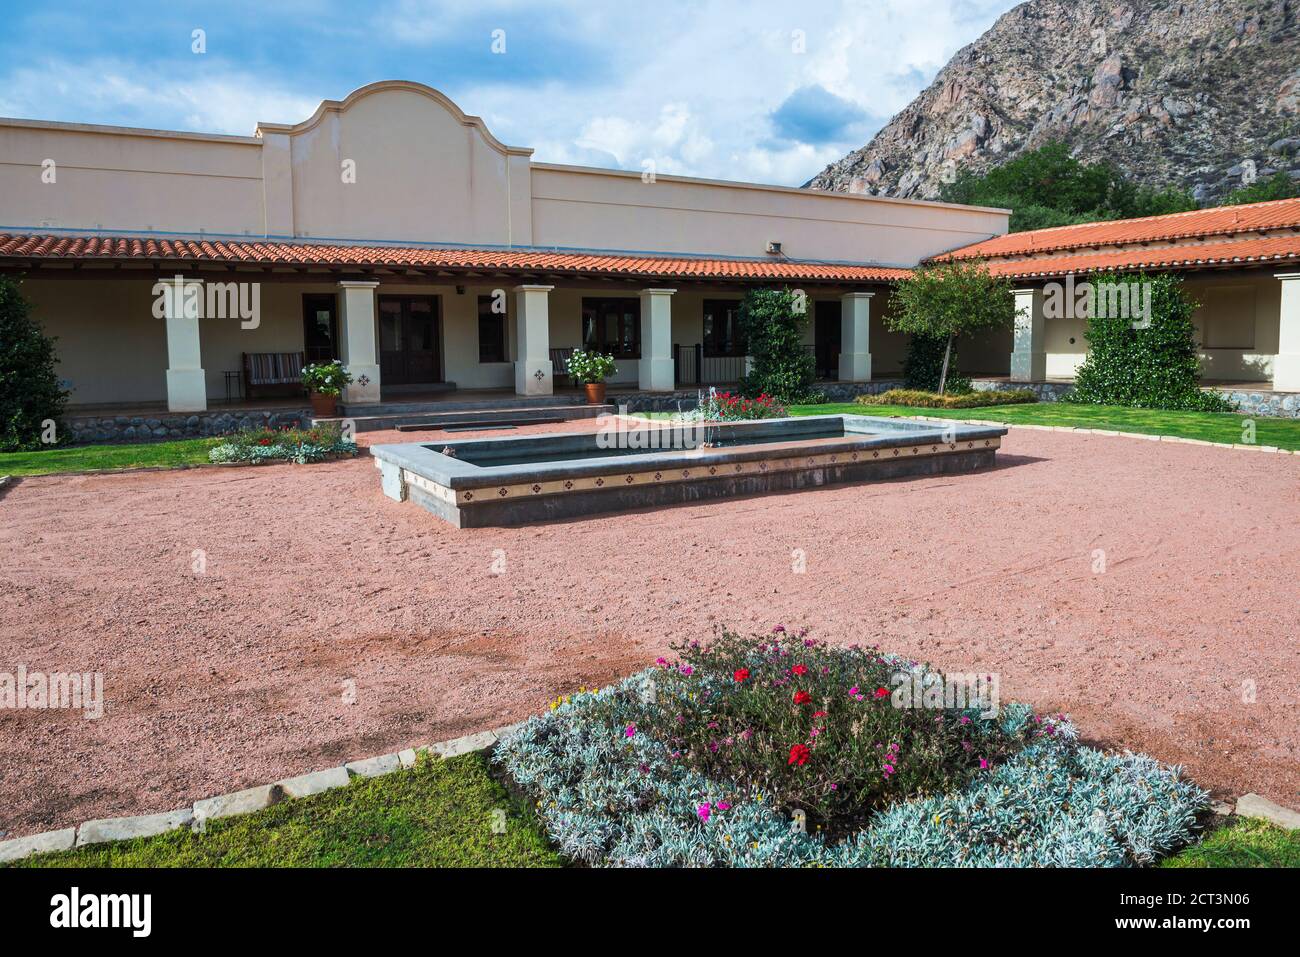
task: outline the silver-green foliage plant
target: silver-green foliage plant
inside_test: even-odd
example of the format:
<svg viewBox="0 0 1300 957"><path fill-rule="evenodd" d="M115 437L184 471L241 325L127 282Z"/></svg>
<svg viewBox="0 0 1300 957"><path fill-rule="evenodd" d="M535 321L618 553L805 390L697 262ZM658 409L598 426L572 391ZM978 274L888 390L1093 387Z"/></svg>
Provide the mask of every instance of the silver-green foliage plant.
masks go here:
<svg viewBox="0 0 1300 957"><path fill-rule="evenodd" d="M1191 840L1208 796L1174 768L1142 755L1112 755L1081 745L1069 720L1055 721L1052 733L1039 735L1014 755L950 793L901 800L872 815L861 829L831 841L749 782L709 778L678 758L667 744L645 732L651 712L670 708L653 668L600 691L575 695L527 722L501 742L493 757L536 802L539 818L561 853L590 866L1117 866L1145 865ZM1002 708L1003 732L1014 735L1038 719L1026 705L1014 704Z"/></svg>

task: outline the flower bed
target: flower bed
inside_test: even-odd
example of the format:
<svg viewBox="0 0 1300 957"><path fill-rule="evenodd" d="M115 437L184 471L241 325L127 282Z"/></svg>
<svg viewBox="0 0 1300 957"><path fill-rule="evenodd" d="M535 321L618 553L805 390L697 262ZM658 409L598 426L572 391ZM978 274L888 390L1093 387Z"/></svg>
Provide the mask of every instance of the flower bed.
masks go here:
<svg viewBox="0 0 1300 957"><path fill-rule="evenodd" d="M550 713L531 719L499 746L495 760L536 800L540 818L561 853L586 864L625 866L1043 866L1121 866L1147 863L1190 840L1208 796L1173 769L1140 755L1109 755L1079 744L1069 720L1036 715L1022 703L1003 706L995 716L984 706L899 706L902 691L942 678L923 665L867 649L840 649L781 632L760 640L724 635L708 646L677 647L678 656L612 687L556 701Z"/></svg>
<svg viewBox="0 0 1300 957"><path fill-rule="evenodd" d="M784 417L787 413L785 407L767 393L751 399L728 392L718 392L711 389L707 395L702 396L697 407L686 416L691 419L701 421L739 421L776 418Z"/></svg>
<svg viewBox="0 0 1300 957"><path fill-rule="evenodd" d="M876 395L860 395L855 398L855 403L869 406L890 405L920 408L962 409L1015 404L1037 403L1038 397L1033 390L1026 389L986 391L940 394L920 390L904 389L892 389Z"/></svg>
<svg viewBox="0 0 1300 957"><path fill-rule="evenodd" d="M322 461L328 458L356 455L357 451L356 443L345 437L338 425L330 423L307 429L288 427L279 430L267 429L246 430L227 436L209 451L209 460L214 463L225 464L241 462L256 463L287 461L303 464Z"/></svg>

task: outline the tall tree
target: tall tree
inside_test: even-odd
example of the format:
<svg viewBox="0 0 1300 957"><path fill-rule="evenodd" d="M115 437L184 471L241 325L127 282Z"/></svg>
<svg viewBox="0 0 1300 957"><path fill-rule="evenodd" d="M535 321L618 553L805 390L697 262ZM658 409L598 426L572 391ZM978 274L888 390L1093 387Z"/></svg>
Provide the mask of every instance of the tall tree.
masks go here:
<svg viewBox="0 0 1300 957"><path fill-rule="evenodd" d="M980 260L943 262L919 268L907 279L898 284L895 295L899 307L886 319L892 330L937 339L945 344L938 389L939 394L945 393L954 339L958 336L982 329L1012 324L1015 312L1014 297L1009 281L993 276Z"/></svg>
<svg viewBox="0 0 1300 957"><path fill-rule="evenodd" d="M47 336L30 315L30 306L22 295L19 281L0 275L0 451L34 450L63 440L58 424L66 405L67 393L61 388L55 369L55 340Z"/></svg>

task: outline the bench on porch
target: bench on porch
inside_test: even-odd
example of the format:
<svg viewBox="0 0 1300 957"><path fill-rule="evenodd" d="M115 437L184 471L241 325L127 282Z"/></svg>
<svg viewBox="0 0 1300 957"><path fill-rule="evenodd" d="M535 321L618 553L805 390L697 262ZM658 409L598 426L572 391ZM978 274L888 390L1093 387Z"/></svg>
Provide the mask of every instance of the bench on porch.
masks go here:
<svg viewBox="0 0 1300 957"><path fill-rule="evenodd" d="M576 349L570 348L550 348L549 353L553 368L553 379L568 378L567 363L569 358Z"/></svg>
<svg viewBox="0 0 1300 957"><path fill-rule="evenodd" d="M305 364L303 352L287 352L283 353L242 353L246 398L254 398L253 389L269 394L282 395L295 395L305 392L301 382L301 373Z"/></svg>

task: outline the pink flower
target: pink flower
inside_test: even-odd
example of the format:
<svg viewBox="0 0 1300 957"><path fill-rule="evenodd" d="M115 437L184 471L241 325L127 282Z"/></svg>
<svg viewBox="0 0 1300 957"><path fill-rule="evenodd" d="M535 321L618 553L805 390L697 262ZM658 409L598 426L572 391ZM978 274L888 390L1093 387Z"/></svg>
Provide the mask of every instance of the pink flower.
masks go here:
<svg viewBox="0 0 1300 957"><path fill-rule="evenodd" d="M980 770L986 770L991 766L987 759L983 758L980 758L979 767L980 765Z"/></svg>
<svg viewBox="0 0 1300 957"><path fill-rule="evenodd" d="M711 804L705 803L698 806L697 813L702 822L707 822L712 812Z"/></svg>
<svg viewBox="0 0 1300 957"><path fill-rule="evenodd" d="M691 676L693 673L693 667L686 665L688 666L683 666L679 669L681 674L685 676Z"/></svg>
<svg viewBox="0 0 1300 957"><path fill-rule="evenodd" d="M661 667L667 667L668 663L667 659L663 657L658 657L656 660L656 664Z"/></svg>
<svg viewBox="0 0 1300 957"><path fill-rule="evenodd" d="M731 805L724 801L719 801L715 806L718 811L726 811L730 809Z"/></svg>
<svg viewBox="0 0 1300 957"><path fill-rule="evenodd" d="M629 724L626 728L624 733L625 737L630 738L634 737L637 732L636 724Z"/></svg>

